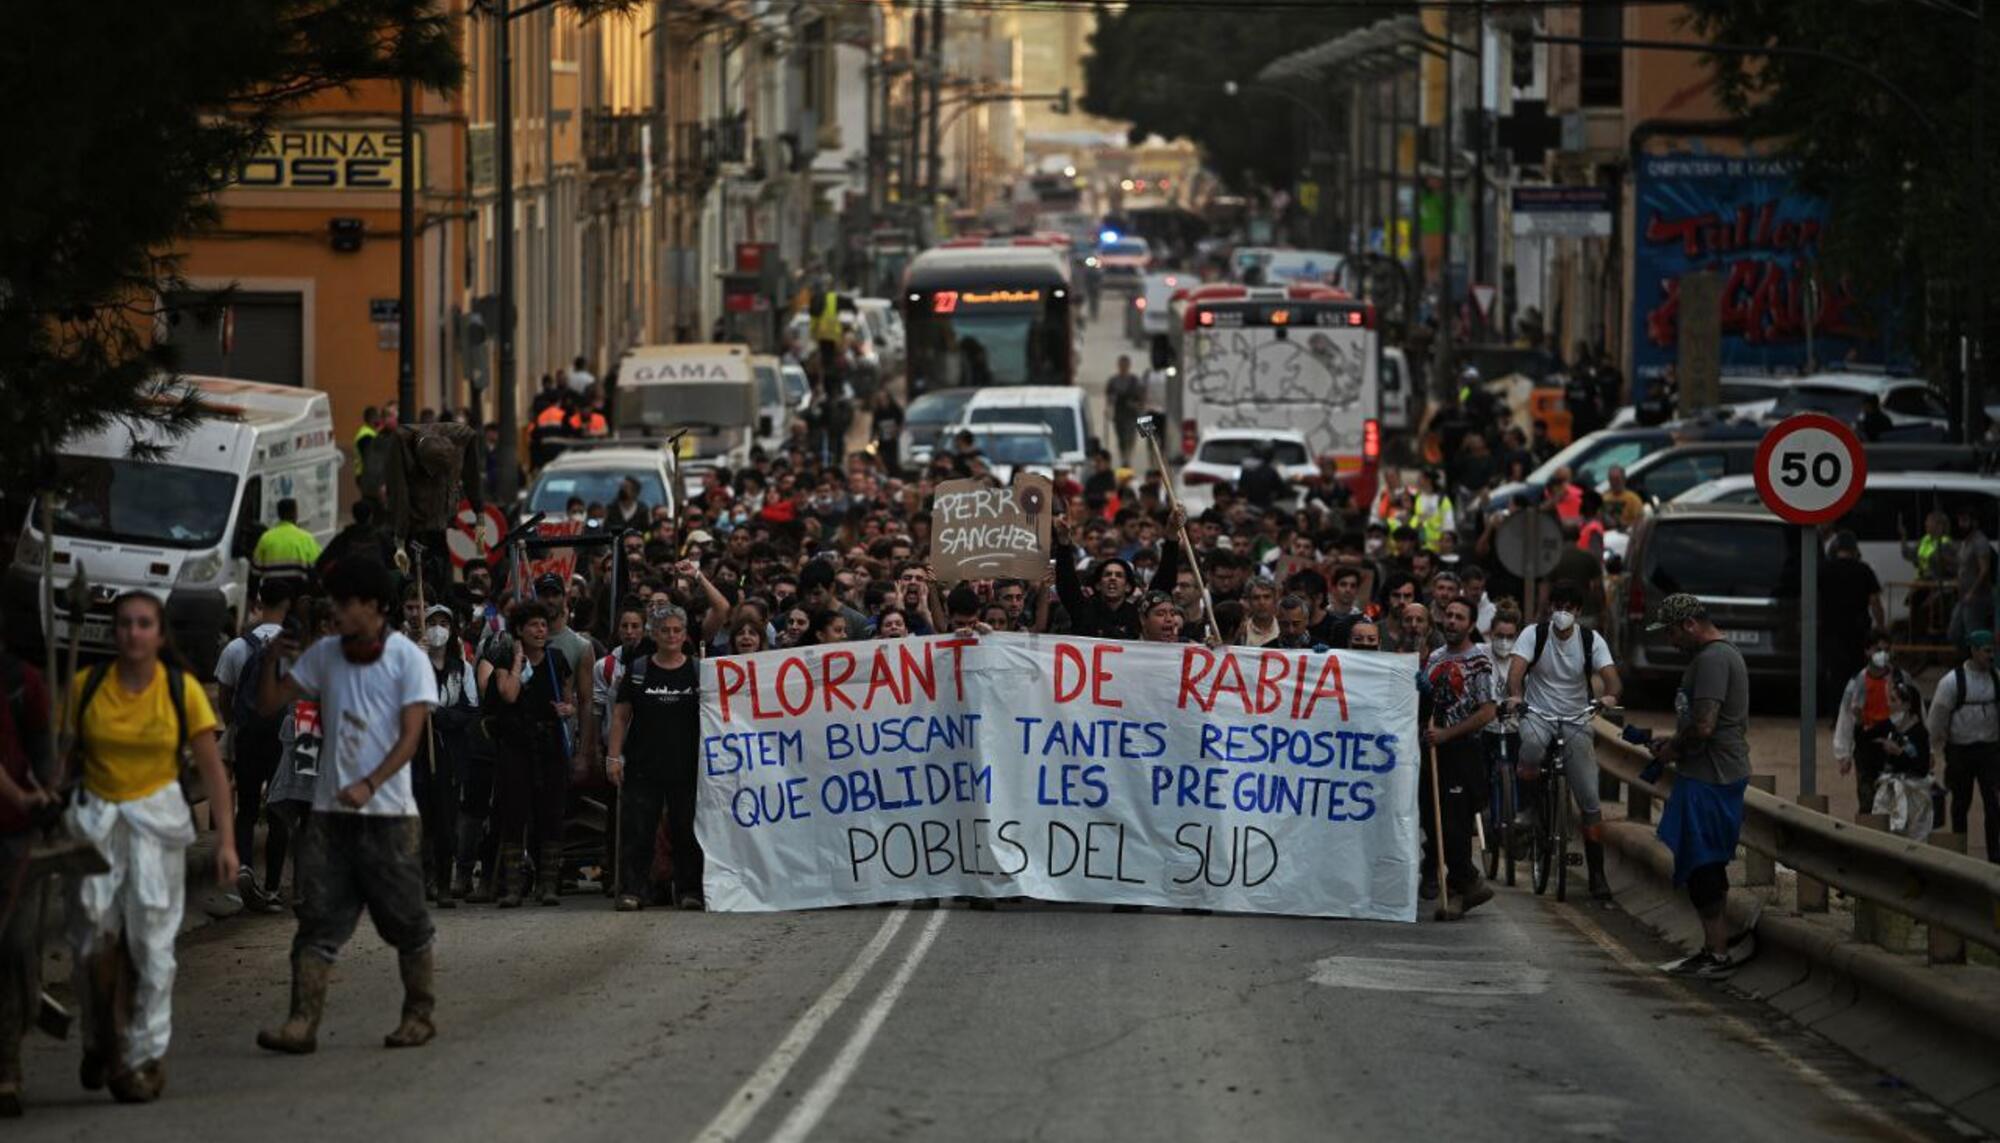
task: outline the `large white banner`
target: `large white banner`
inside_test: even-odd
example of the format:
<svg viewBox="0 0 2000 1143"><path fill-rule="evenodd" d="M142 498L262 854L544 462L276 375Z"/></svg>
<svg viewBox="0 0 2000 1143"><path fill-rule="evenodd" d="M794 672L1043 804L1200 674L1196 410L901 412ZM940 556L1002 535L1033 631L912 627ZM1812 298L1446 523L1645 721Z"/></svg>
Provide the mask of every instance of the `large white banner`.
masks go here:
<svg viewBox="0 0 2000 1143"><path fill-rule="evenodd" d="M1286 651L1136 643L1009 634L847 643L704 660L697 832L706 856L705 895L711 910L756 911L965 895L1415 921L1417 900L1419 742L1414 657L1375 653Z"/></svg>

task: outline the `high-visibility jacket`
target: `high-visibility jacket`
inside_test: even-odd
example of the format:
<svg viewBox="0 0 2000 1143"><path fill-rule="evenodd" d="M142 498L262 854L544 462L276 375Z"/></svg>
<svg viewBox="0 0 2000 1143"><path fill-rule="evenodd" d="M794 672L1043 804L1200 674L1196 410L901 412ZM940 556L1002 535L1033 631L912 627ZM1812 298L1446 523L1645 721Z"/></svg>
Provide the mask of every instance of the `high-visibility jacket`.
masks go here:
<svg viewBox="0 0 2000 1143"><path fill-rule="evenodd" d="M378 433L376 429L364 423L357 431L353 440L355 460L355 476L358 482L362 477L365 469L365 457Z"/></svg>
<svg viewBox="0 0 2000 1143"><path fill-rule="evenodd" d="M1924 579L1938 578L1940 553L1946 542L1945 538L1926 533L1918 541L1916 547L1916 567L1919 578Z"/></svg>
<svg viewBox="0 0 2000 1143"><path fill-rule="evenodd" d="M810 331L815 341L824 342L838 342L843 338L837 310L837 295L835 291L827 290L820 311L811 320Z"/></svg>
<svg viewBox="0 0 2000 1143"><path fill-rule="evenodd" d="M558 404L552 404L537 415L534 424L535 429L559 429L564 426L566 417L564 409Z"/></svg>
<svg viewBox="0 0 2000 1143"><path fill-rule="evenodd" d="M1443 532L1456 526L1454 504L1449 496L1420 493L1414 497L1409 524L1418 530L1424 546L1434 548Z"/></svg>
<svg viewBox="0 0 2000 1143"><path fill-rule="evenodd" d="M572 413L564 423L570 432L586 436L599 437L608 435L608 422L602 413L593 410Z"/></svg>

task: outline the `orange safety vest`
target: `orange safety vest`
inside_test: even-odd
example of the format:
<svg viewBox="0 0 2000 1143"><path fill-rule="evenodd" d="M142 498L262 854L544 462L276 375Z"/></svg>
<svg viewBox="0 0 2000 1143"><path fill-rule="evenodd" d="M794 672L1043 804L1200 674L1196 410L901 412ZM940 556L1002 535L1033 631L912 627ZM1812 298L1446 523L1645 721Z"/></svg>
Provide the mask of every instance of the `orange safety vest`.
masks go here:
<svg viewBox="0 0 2000 1143"><path fill-rule="evenodd" d="M538 414L534 423L536 429L551 428L559 428L563 426L565 415L563 409L558 405L551 405Z"/></svg>
<svg viewBox="0 0 2000 1143"><path fill-rule="evenodd" d="M588 436L603 436L608 434L608 425L604 415L593 410L587 413L581 412L571 414L565 423L571 432Z"/></svg>

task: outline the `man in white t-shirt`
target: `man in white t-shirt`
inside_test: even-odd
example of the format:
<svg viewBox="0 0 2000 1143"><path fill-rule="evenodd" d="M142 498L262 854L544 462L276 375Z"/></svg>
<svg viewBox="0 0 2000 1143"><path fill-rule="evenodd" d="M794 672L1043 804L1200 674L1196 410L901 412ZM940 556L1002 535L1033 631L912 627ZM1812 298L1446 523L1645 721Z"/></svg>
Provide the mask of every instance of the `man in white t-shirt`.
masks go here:
<svg viewBox="0 0 2000 1143"><path fill-rule="evenodd" d="M1507 689L1510 704L1524 701L1527 709L1521 716L1519 770L1523 786L1522 805L1532 805L1527 789L1538 788L1539 771L1556 728L1550 718L1571 719L1583 713L1592 701L1591 676L1600 679L1603 705L1617 706L1621 685L1607 639L1579 624L1583 592L1574 581L1556 581L1549 590L1549 617L1521 631L1511 653ZM1566 781L1579 809L1591 896L1601 900L1611 896L1604 874L1599 778L1592 731L1587 724L1570 723L1564 727L1566 742Z"/></svg>
<svg viewBox="0 0 2000 1143"><path fill-rule="evenodd" d="M329 568L322 579L338 632L298 654L295 640L282 635L260 682L260 703L267 712L287 708L299 698L318 700L324 739L312 810L297 848L297 875L302 891L292 955L293 981L290 1017L282 1026L258 1033L259 1046L296 1055L313 1052L331 967L366 907L380 935L397 950L405 997L400 1025L384 1039L388 1047L418 1047L434 1037L433 928L425 903L419 812L408 768L426 733L426 715L438 702L437 681L425 652L394 627L394 580L385 566L368 557L348 557ZM296 654L288 678L277 678L276 659Z"/></svg>

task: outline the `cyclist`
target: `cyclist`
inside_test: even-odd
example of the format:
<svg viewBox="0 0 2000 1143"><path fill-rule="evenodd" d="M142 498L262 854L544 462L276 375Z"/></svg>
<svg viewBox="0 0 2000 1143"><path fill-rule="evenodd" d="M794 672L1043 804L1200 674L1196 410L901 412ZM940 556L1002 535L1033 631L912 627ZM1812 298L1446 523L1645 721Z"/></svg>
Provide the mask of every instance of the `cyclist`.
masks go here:
<svg viewBox="0 0 2000 1143"><path fill-rule="evenodd" d="M1609 646L1606 639L1578 623L1583 594L1575 581L1561 580L1550 586L1548 618L1520 632L1509 661L1507 692L1510 706L1525 701L1529 715L1522 719L1519 768L1521 802L1528 805L1556 725L1550 719L1575 718L1592 704L1592 676L1601 681L1601 706L1617 706L1621 685ZM1592 736L1585 728L1565 736L1568 744L1567 779L1581 818L1590 895L1598 900L1610 899L1610 889L1604 875L1599 779Z"/></svg>

